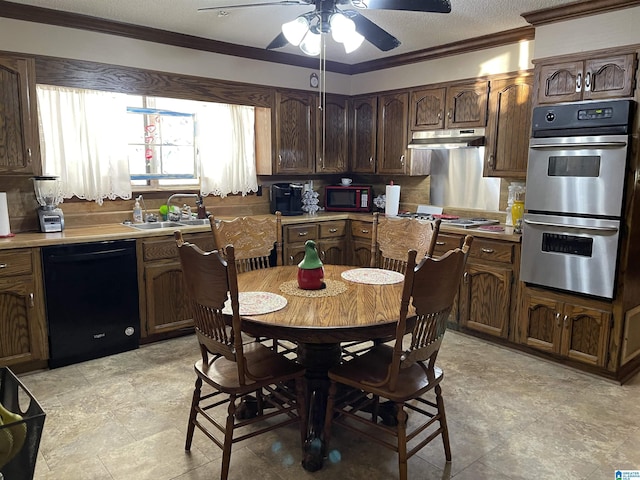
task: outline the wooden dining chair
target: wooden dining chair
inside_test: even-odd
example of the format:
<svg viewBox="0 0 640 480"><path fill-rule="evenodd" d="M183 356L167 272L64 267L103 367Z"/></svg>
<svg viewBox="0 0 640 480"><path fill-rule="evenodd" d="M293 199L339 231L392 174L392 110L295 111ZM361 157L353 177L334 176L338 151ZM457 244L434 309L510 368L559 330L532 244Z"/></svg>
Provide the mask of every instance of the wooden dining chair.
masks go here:
<svg viewBox="0 0 640 480"><path fill-rule="evenodd" d="M364 354L348 362L337 365L329 370L330 387L324 426L325 448L328 452L332 426L338 424L386 447L398 452L399 480L407 480L407 460L431 441L440 436L443 440L446 462L451 461L451 451L441 387L443 372L435 363L445 332L447 320L461 279L472 240L472 236L466 236L463 247L448 252L440 258L425 257L416 265L417 251L409 251L394 345L379 344ZM379 422L379 412L390 405L394 408L396 426ZM407 428L407 409L417 416L411 420L411 428ZM410 305L416 313L407 319ZM435 394L435 398L422 398L427 395ZM339 384L345 387L337 394Z"/></svg>
<svg viewBox="0 0 640 480"><path fill-rule="evenodd" d="M232 444L253 437L271 430L298 422L300 427L301 446L306 436L306 409L304 395L304 368L295 362L277 353L258 342L242 343L242 321L239 312L237 274L234 248L231 244L225 247L226 260L218 250L204 252L194 245L184 241L179 230L175 234L184 279L194 313L195 332L200 346L201 358L195 364L196 380L189 417L185 449L190 450L196 426L223 451L220 480L228 478ZM238 407L240 401L250 401L256 404L256 415L249 418L239 418ZM223 414L226 409L226 421L219 421L212 409L227 405L219 413ZM222 312L228 297L231 308L231 320ZM207 384L213 391L209 393L202 393L203 382Z"/></svg>
<svg viewBox="0 0 640 480"><path fill-rule="evenodd" d="M375 212L373 218L370 267L396 271L403 274L407 265L407 252L411 249L416 249L418 259L433 255L439 231L441 219L430 221L404 217L388 217ZM373 341L355 342L346 342L341 345L344 360L349 360L368 351L372 345L390 339L377 339Z"/></svg>

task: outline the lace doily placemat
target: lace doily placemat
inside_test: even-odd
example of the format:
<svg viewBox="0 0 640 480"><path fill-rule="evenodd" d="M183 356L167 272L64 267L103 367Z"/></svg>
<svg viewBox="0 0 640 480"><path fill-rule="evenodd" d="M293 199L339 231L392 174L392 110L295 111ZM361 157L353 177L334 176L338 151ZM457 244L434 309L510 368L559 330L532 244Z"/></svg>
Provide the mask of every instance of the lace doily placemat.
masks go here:
<svg viewBox="0 0 640 480"><path fill-rule="evenodd" d="M359 268L342 272L341 276L345 279L357 283L371 284L378 285L382 285L399 283L404 280L404 275L395 271L373 268Z"/></svg>
<svg viewBox="0 0 640 480"><path fill-rule="evenodd" d="M270 313L284 308L287 304L287 299L280 295L268 292L239 292L238 298L239 302L239 311L240 315L256 315ZM232 315L232 310L230 300L226 300L222 313Z"/></svg>
<svg viewBox="0 0 640 480"><path fill-rule="evenodd" d="M279 288L282 292L286 294L304 297L324 297L335 296L343 293L348 289L348 285L341 281L324 279L326 287L318 290L305 290L299 288L297 280L293 280L282 283Z"/></svg>

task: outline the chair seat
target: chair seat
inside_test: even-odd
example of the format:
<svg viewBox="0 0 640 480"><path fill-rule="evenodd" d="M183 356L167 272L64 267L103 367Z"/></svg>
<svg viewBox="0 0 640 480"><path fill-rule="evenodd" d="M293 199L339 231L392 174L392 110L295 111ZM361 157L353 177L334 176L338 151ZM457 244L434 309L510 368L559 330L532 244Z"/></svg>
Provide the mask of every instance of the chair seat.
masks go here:
<svg viewBox="0 0 640 480"><path fill-rule="evenodd" d="M387 376L393 353L393 347L385 344L381 344L371 348L368 352L357 357L350 361L333 367L328 374L331 380L359 389L366 383L366 390L395 402L402 402L420 396L440 383L443 378L443 372L439 367L434 367L434 376L430 379L420 365L414 364L407 368L400 369L396 389L391 391L384 387L376 388L369 383L382 383Z"/></svg>
<svg viewBox="0 0 640 480"><path fill-rule="evenodd" d="M237 363L222 357L216 359L207 365L201 360L197 361L194 366L196 372L205 382L219 390L240 395L253 391L260 387L290 379L303 374L305 368L300 365L267 347L257 342L244 345L244 355L246 362L250 365L251 372L255 377L266 379L254 381L246 378L246 385L240 385L238 377L238 370Z"/></svg>

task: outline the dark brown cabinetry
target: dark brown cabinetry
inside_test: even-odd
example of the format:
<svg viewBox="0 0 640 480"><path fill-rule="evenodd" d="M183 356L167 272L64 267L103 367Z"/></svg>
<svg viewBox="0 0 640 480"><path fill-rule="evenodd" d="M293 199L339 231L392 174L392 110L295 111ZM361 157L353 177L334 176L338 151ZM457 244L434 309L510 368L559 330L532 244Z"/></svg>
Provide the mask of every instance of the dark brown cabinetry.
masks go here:
<svg viewBox="0 0 640 480"><path fill-rule="evenodd" d="M315 151L316 147L315 140L315 97L312 93L292 92L283 92L277 91L275 99L274 117L275 133L275 157L274 174L305 174L314 172Z"/></svg>
<svg viewBox="0 0 640 480"><path fill-rule="evenodd" d="M41 170L40 165L38 122L35 85L35 61L31 59L4 54L0 56L0 174L32 174L37 173Z"/></svg>
<svg viewBox="0 0 640 480"><path fill-rule="evenodd" d="M613 325L611 307L607 304L586 300L581 301L575 297L537 289L524 287L522 291L522 302L517 336L518 342L539 350L555 354L583 363L599 367L606 366L610 331Z"/></svg>
<svg viewBox="0 0 640 480"><path fill-rule="evenodd" d="M183 281L182 273L175 240L171 237L157 237L139 240L137 248L140 301L141 334L143 338L174 335L182 330L189 331L193 325L191 311ZM209 233L200 234L184 234L185 240L194 243L204 250L209 251L214 249L213 235Z"/></svg>
<svg viewBox="0 0 640 480"><path fill-rule="evenodd" d="M316 138L317 140L316 173L325 173L330 174L347 172L349 168L348 160L349 142L349 105L347 96L327 95L324 102L324 108L318 109Z"/></svg>
<svg viewBox="0 0 640 480"><path fill-rule="evenodd" d="M305 242L308 240L314 240L321 259L324 263L331 264L345 264L346 256L346 220L333 220L335 221L315 222L285 226L283 235L284 243L283 247L285 264L296 265L304 258L305 250Z"/></svg>
<svg viewBox="0 0 640 480"><path fill-rule="evenodd" d="M351 244L350 251L351 255L350 264L356 266L366 267L370 266L371 258L372 228L372 222L368 222L359 220L351 220L350 224L350 240Z"/></svg>
<svg viewBox="0 0 640 480"><path fill-rule="evenodd" d="M384 174L407 174L407 147L408 143L407 136L408 108L409 94L401 93L382 95L378 97L377 144L377 173Z"/></svg>
<svg viewBox="0 0 640 480"><path fill-rule="evenodd" d="M20 249L0 252L0 319L0 365L6 365L11 367L16 371L33 368L36 362L43 362L48 358L47 333L42 282L42 275L39 249Z"/></svg>
<svg viewBox="0 0 640 480"><path fill-rule="evenodd" d="M526 177L529 139L531 132L531 122L533 98L533 75L526 73L502 79L492 80L490 88L488 124L486 132L486 140L484 170L484 176L492 176L522 178Z"/></svg>
<svg viewBox="0 0 640 480"><path fill-rule="evenodd" d="M487 115L488 81L474 81L433 88L416 89L411 92L410 105L410 130L413 131L475 127L486 127Z"/></svg>
<svg viewBox="0 0 640 480"><path fill-rule="evenodd" d="M560 61L541 61L535 68L538 85L537 101L541 104L586 100L597 100L632 96L634 87L634 77L636 66L636 58L635 53L623 53L614 55L610 54L592 54L587 58L576 57Z"/></svg>
<svg viewBox="0 0 640 480"><path fill-rule="evenodd" d="M359 173L375 173L376 169L377 149L377 96L373 96L357 97L351 100L351 122L352 126L351 147L351 171Z"/></svg>

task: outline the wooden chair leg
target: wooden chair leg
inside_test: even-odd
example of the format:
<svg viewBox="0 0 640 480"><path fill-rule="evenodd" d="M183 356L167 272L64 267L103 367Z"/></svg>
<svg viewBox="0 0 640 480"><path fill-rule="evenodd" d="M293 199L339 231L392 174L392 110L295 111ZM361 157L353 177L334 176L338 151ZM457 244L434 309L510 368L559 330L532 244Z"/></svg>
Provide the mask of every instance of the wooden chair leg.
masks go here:
<svg viewBox="0 0 640 480"><path fill-rule="evenodd" d="M440 418L440 426L442 430L442 437L445 453L445 457L447 462L451 462L452 457L451 452L448 429L446 419L444 403L442 395L442 390L440 385L436 385L435 389L436 399L436 403L438 411Z"/></svg>
<svg viewBox="0 0 640 480"><path fill-rule="evenodd" d="M230 467L230 461L233 438L233 432L235 423L236 401L236 395L230 395L225 431L224 439L221 474L220 480L227 480Z"/></svg>
<svg viewBox="0 0 640 480"><path fill-rule="evenodd" d="M195 428L195 424L197 413L197 407L199 403L201 394L202 381L198 376L195 383L195 385L192 399L192 403L189 416L188 427L185 445L185 450L189 451L191 447Z"/></svg>
<svg viewBox="0 0 640 480"><path fill-rule="evenodd" d="M397 423L398 421L397 430L399 475L399 480L407 480L408 471L407 462L407 449L406 426L408 416L403 407L403 403L396 403L397 413Z"/></svg>

